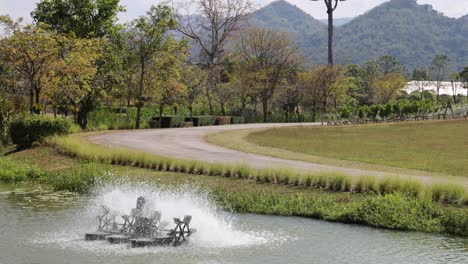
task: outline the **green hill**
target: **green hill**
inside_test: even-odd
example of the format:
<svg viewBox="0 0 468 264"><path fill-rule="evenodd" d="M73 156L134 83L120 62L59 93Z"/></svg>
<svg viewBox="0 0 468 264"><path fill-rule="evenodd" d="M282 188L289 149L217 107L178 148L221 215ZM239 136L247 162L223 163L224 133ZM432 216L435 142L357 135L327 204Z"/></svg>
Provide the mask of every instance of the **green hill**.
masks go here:
<svg viewBox="0 0 468 264"><path fill-rule="evenodd" d="M429 65L435 54L446 53L452 58L452 70L458 70L468 62L467 46L468 40L468 15L458 19L448 17L435 10L429 5L418 5L416 0L392 0L373 9L343 25L335 28L335 62L340 63L362 63L386 55L393 55L409 69ZM297 7L282 0L273 3L253 13L249 23L258 27L272 28L292 33L293 37L301 48L302 52L312 64L319 64L326 63L327 32L324 24L307 14Z"/></svg>

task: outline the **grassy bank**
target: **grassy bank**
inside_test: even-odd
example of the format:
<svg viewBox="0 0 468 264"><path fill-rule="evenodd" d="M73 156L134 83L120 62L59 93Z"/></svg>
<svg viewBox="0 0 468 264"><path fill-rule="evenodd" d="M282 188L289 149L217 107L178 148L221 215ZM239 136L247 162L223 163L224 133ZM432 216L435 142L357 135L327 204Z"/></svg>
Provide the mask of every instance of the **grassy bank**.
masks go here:
<svg viewBox="0 0 468 264"><path fill-rule="evenodd" d="M255 182L276 185L281 185L293 187L301 187L338 192L376 194L384 195L397 192L416 197L420 197L426 195L430 196L437 202L456 205L468 205L468 197L464 187L460 185L448 183L442 184L424 185L416 180L393 177L378 178L370 176L357 177L336 173L302 173L289 169L254 169L244 164L237 165L215 164L203 162L173 159L161 157L146 153L119 148L110 148L91 143L82 135L74 135L66 137L55 137L50 139L49 143L60 152L87 161L116 165L124 165L151 169L158 171L164 171L179 172L198 175L217 176L240 179L245 179Z"/></svg>
<svg viewBox="0 0 468 264"><path fill-rule="evenodd" d="M333 159L353 161L404 168L422 170L450 175L463 176L468 176L468 167L465 163L468 159L468 138L465 133L468 129L468 120L457 120L455 121L436 121L409 123L383 124L351 126L300 127L277 128L254 132L244 138L249 142L261 146L269 147L306 155L323 157Z"/></svg>
<svg viewBox="0 0 468 264"><path fill-rule="evenodd" d="M235 179L224 177L217 177L176 172L158 171L149 169L124 166L90 163L63 155L51 148L42 147L17 153L7 158L0 158L0 181L25 181L48 185L57 190L69 190L79 192L87 192L97 183L115 180L120 181L146 182L164 186L192 186L196 188L209 190L213 199L223 208L239 212L291 216L298 216L315 218L338 222L360 224L397 230L403 230L445 233L468 237L468 208L460 206L449 206L434 202L430 196L424 195L416 197L399 193L377 195L366 193L334 192L330 190L273 184L260 183L247 179ZM22 168L12 173L15 177L2 178L6 171L10 171L16 168Z"/></svg>

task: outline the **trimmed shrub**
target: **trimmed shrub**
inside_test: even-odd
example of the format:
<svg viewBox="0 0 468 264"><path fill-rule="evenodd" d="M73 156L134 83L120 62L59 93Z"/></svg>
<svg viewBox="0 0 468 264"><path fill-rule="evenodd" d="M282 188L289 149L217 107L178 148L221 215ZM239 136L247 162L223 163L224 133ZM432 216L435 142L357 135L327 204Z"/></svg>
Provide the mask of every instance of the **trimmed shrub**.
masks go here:
<svg viewBox="0 0 468 264"><path fill-rule="evenodd" d="M208 126L215 125L216 119L214 116L195 116L192 118L193 126ZM190 121L190 118L185 118L185 121L188 122Z"/></svg>
<svg viewBox="0 0 468 264"><path fill-rule="evenodd" d="M30 148L34 142L42 142L45 137L55 135L61 135L68 134L69 130L71 126L70 122L64 119L60 118L52 118L41 116L27 116L11 123L10 128L10 135L13 143L17 145L18 148L22 149L26 148Z"/></svg>
<svg viewBox="0 0 468 264"><path fill-rule="evenodd" d="M229 116L217 116L215 119L215 125L227 125L231 124L231 117Z"/></svg>
<svg viewBox="0 0 468 264"><path fill-rule="evenodd" d="M242 116L231 116L231 124L244 124L245 122L245 118Z"/></svg>
<svg viewBox="0 0 468 264"><path fill-rule="evenodd" d="M161 128L168 128L183 127L185 123L185 118L180 116L165 116L161 118ZM159 117L153 117L151 121L149 123L151 128L159 128Z"/></svg>

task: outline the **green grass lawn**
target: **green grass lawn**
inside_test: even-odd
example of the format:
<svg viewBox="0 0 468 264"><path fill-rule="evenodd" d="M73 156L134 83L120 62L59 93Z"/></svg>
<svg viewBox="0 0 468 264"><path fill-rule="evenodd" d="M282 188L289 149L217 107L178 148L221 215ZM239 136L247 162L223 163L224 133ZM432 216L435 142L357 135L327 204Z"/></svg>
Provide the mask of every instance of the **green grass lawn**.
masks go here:
<svg viewBox="0 0 468 264"><path fill-rule="evenodd" d="M441 121L387 124L364 125L356 126L299 127L289 128L277 128L254 132L244 137L248 142L263 146L287 150L302 154L345 160L362 162L390 166L428 171L459 176L468 176L468 120L458 120L456 121Z"/></svg>

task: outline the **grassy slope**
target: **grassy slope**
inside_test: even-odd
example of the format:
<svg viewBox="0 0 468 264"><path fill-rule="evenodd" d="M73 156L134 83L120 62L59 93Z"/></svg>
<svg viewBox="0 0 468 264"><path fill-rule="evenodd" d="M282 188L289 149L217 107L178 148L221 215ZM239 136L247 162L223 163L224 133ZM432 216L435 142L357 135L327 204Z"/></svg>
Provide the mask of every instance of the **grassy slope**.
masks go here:
<svg viewBox="0 0 468 264"><path fill-rule="evenodd" d="M345 160L428 171L445 174L460 176L468 176L468 167L467 163L468 157L468 121L464 120L454 121L424 122L391 124L363 125L359 126L278 128L255 132L248 135L245 140L255 144L294 152L307 155L318 156L334 159Z"/></svg>
<svg viewBox="0 0 468 264"><path fill-rule="evenodd" d="M185 173L161 171L128 166L108 165L105 168L112 171L117 178L133 181L155 182L159 184L170 186L176 186L185 185L216 190L216 189L227 190L231 192L273 193L277 195L297 195L301 194L313 197L329 198L343 204L360 201L368 195L362 194L323 191L310 188L292 187L284 185L260 184L254 181L245 179L235 179L227 177L222 177L199 175ZM38 148L26 150L12 154L10 157L35 165L49 172L55 173L66 172L87 164L87 163L78 159L68 157L49 147L40 147Z"/></svg>
<svg viewBox="0 0 468 264"><path fill-rule="evenodd" d="M239 179L170 172L164 172L125 166L97 164L93 166L103 167L114 175L115 179L136 182L148 182L166 186L176 186L185 185L209 189L221 206L240 212L280 215L293 215L317 218L348 223L355 223L384 228L430 232L440 232L468 236L468 209L464 207L441 206L432 202L430 198L415 199L397 194L390 194L383 196L378 196L366 194L334 192L301 187L296 187L274 184L265 184L246 179ZM86 166L86 162L63 155L47 146L20 152L10 155L12 159L25 163L30 162L49 172L56 173L63 173ZM101 173L96 171L90 173Z"/></svg>

